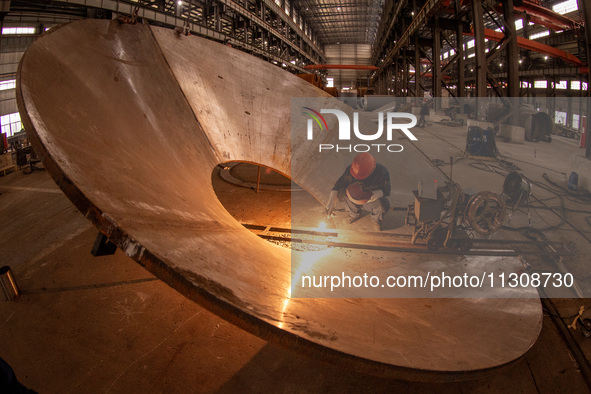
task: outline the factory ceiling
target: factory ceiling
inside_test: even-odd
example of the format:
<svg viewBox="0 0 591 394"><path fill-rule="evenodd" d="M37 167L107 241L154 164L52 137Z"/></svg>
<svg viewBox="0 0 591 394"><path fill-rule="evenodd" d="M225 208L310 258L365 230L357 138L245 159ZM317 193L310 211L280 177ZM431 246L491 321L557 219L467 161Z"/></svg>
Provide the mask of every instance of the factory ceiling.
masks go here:
<svg viewBox="0 0 591 394"><path fill-rule="evenodd" d="M363 0L359 1L351 0L294 0L294 6L298 8L301 14L318 35L320 43L326 45L346 43L350 44L373 44L378 28L384 6L384 0Z"/></svg>

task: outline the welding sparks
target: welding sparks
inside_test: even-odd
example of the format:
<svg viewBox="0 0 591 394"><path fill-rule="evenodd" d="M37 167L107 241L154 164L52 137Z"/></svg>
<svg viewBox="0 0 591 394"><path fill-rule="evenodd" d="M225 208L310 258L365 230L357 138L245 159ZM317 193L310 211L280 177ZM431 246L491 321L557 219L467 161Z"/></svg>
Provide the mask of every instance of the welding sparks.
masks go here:
<svg viewBox="0 0 591 394"><path fill-rule="evenodd" d="M327 229L327 225L326 222L323 221L319 223L318 229L319 231L323 231Z"/></svg>

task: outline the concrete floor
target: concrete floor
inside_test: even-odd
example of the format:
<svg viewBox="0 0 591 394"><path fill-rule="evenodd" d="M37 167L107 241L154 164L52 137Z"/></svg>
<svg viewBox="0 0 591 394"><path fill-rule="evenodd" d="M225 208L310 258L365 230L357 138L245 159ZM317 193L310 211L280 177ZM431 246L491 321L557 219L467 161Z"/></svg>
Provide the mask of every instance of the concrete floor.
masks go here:
<svg viewBox="0 0 591 394"><path fill-rule="evenodd" d="M550 318L545 315L541 335L532 349L517 362L491 371L489 377L464 382L442 383L416 383L374 377L335 367L274 346L231 325L193 303L161 282L118 250L114 256L91 257L90 250L97 232L76 210L57 188L45 172L41 171L26 175L19 171L0 178L0 247L3 265L11 266L23 294L16 301L0 301L0 354L14 369L20 381L41 393L116 392L284 392L470 392L493 393L503 392L544 393L567 392L581 393L589 390L570 351ZM238 220L282 226L289 224L290 193L263 191L257 195L251 190L227 184L214 173L212 178L221 201ZM572 150L569 141L555 140L552 144L498 145L504 154L527 159L530 164L520 164L530 177L540 177L551 155ZM445 160L459 152L454 146L462 147L463 129L432 127L419 132L419 146L431 157ZM491 185L502 184L502 178L494 174L484 177L470 166L465 158L454 167L454 177L463 186L496 191ZM548 235L553 239L574 239L580 252L578 257L564 262L568 269L586 271L589 244L564 226ZM566 299L553 300L562 316L572 316L583 305L589 306L589 299ZM576 331L573 336L588 359L591 355L591 342ZM571 215L568 219L588 234L584 215ZM404 206L407 193L401 192L392 196L393 206ZM551 213L542 213L535 221L552 221ZM557 163L549 173L568 172ZM533 259L531 265L544 263ZM557 181L565 182L559 173ZM569 325L573 319L563 319Z"/></svg>

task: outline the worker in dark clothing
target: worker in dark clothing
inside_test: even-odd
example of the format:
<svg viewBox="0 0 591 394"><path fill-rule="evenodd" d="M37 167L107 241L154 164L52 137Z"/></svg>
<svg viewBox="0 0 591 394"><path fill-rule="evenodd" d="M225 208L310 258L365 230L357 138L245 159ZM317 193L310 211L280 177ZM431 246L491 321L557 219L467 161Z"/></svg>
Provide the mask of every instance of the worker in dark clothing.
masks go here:
<svg viewBox="0 0 591 394"><path fill-rule="evenodd" d="M420 116L419 121L417 125L417 127L425 127L426 123L426 118L429 114L429 108L425 100L421 105L420 110Z"/></svg>
<svg viewBox="0 0 591 394"><path fill-rule="evenodd" d="M380 231L383 229L382 223L384 215L389 211L390 204L387 198L390 194L391 189L389 172L386 167L377 163L374 157L369 153L360 153L354 159L353 163L347 167L345 171L335 184L330 194L327 212L329 217L337 200L345 202L347 210L350 215L350 223L354 222L360 218L363 210L370 212L371 218L376 224L376 229Z"/></svg>

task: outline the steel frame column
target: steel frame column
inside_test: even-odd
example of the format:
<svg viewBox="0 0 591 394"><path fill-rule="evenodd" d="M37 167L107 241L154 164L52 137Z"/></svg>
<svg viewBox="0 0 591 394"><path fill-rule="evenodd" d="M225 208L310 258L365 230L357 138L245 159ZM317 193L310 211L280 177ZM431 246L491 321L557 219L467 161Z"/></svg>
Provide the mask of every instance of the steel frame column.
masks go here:
<svg viewBox="0 0 591 394"><path fill-rule="evenodd" d="M402 63L401 78L402 82L403 96L406 98L408 95L408 71L407 58L406 51L403 52ZM406 99L403 101L406 102Z"/></svg>
<svg viewBox="0 0 591 394"><path fill-rule="evenodd" d="M417 34L414 39L415 47L415 56L414 60L415 74L415 96L419 98L419 97L423 97L423 92L421 86L421 60L419 42L419 38Z"/></svg>
<svg viewBox="0 0 591 394"><path fill-rule="evenodd" d="M591 66L591 4L586 0L579 0L579 4L583 11L583 15L585 27L586 46L587 58L587 64ZM591 98L587 97L587 113L586 148L585 156L591 160L591 135L589 129L591 121ZM589 88L589 83L591 83L591 67L589 67L589 74L587 79L588 83L588 90ZM581 118L582 120L582 113Z"/></svg>
<svg viewBox="0 0 591 394"><path fill-rule="evenodd" d="M475 80L476 84L475 89L475 93L476 97L487 97L487 64L485 48L484 21L484 14L482 4L482 0L472 0L472 8L475 44Z"/></svg>
<svg viewBox="0 0 591 394"><path fill-rule="evenodd" d="M502 2L503 8L505 31L505 35L508 41L506 49L507 59L506 61L507 65L507 97L519 97L519 66L518 62L519 58L519 52L517 42L517 38L513 8L513 0L505 0Z"/></svg>
<svg viewBox="0 0 591 394"><path fill-rule="evenodd" d="M433 97L442 97L442 83L441 60L441 28L439 25L439 19L436 15L434 18L435 26L433 30L433 45L432 49L433 65L432 79L433 87ZM439 110L440 100L435 100L435 111Z"/></svg>
<svg viewBox="0 0 591 394"><path fill-rule="evenodd" d="M1 1L0 4L0 37L3 26L4 20L8 12L9 14L11 1L9 0L5 0L7 1ZM0 39L0 51L1 49L1 37Z"/></svg>
<svg viewBox="0 0 591 394"><path fill-rule="evenodd" d="M457 97L465 97L465 61L464 56L463 33L463 27L462 20L459 22L456 31L456 48L457 58L458 76L458 80L456 92ZM460 13L459 12L460 2L456 2L456 14ZM463 106L461 106L461 113L463 113Z"/></svg>
<svg viewBox="0 0 591 394"><path fill-rule="evenodd" d="M397 97L401 97L401 92L399 80L399 71L400 73L399 63L398 59L396 59L394 69L394 80L395 78L394 85L394 93Z"/></svg>

